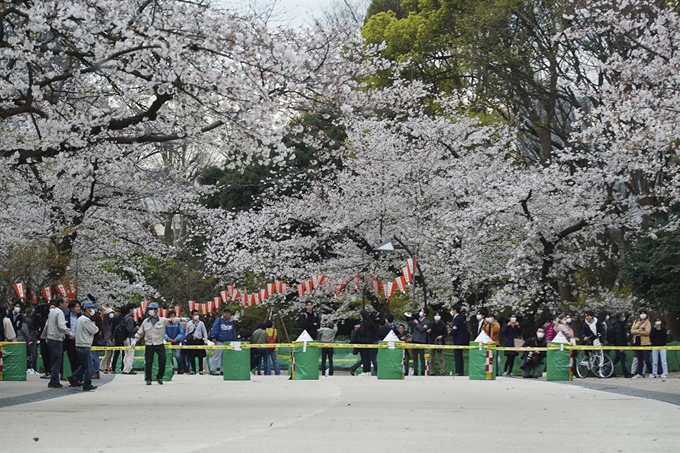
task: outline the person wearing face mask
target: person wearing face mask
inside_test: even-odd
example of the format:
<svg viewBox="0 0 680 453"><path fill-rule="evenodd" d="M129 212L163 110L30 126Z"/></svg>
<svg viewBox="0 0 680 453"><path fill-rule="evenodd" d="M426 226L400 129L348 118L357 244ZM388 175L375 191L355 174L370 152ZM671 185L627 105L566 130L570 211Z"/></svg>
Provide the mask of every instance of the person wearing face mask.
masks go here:
<svg viewBox="0 0 680 453"><path fill-rule="evenodd" d="M520 367L523 371L523 378L539 378L542 374L542 366L546 353L543 351L527 351L522 354ZM545 335L545 330L541 327L539 327L535 336L528 339L524 342L523 347L532 347L539 348L546 347L547 342Z"/></svg>
<svg viewBox="0 0 680 453"><path fill-rule="evenodd" d="M15 335L20 331L24 323L24 316L21 312L22 308L20 302L16 302L13 307L12 312L10 316Z"/></svg>
<svg viewBox="0 0 680 453"><path fill-rule="evenodd" d="M495 319L495 315L489 313L483 320L482 330L498 345L500 345L500 335L501 327L499 322Z"/></svg>
<svg viewBox="0 0 680 453"><path fill-rule="evenodd" d="M96 312L96 307L93 302L88 301L83 305L84 313L78 317L75 327L75 345L76 351L79 357L80 366L67 378L72 387L77 387L82 385L84 391L92 391L98 387L92 385L93 365L91 349L95 334L99 332L99 328L97 327L92 319Z"/></svg>
<svg viewBox="0 0 680 453"><path fill-rule="evenodd" d="M520 325L517 321L516 314L511 314L510 319L502 326L501 333L503 336L503 347L515 347L515 339L521 338L521 330ZM503 351L506 358L504 369L503 376L514 376L513 372L515 357L519 354L514 351Z"/></svg>
<svg viewBox="0 0 680 453"><path fill-rule="evenodd" d="M454 345L468 345L469 341L469 332L464 318L461 313L462 306L457 303L452 307L451 311L452 319L449 334L451 336ZM455 372L455 376L464 376L464 368L463 349L455 349L454 352Z"/></svg>
<svg viewBox="0 0 680 453"><path fill-rule="evenodd" d="M652 378L658 378L659 369L658 366L661 365L661 378L668 378L667 351L664 349L656 349L652 351L653 362L652 367ZM657 316L650 333L650 341L652 346L661 347L665 347L667 344L667 332L663 322L662 318Z"/></svg>
<svg viewBox="0 0 680 453"><path fill-rule="evenodd" d="M573 330L567 322L569 318L567 314L562 314L558 316L556 325L555 326L555 330L557 334L561 333L565 336L568 341L573 343L575 340L575 335Z"/></svg>
<svg viewBox="0 0 680 453"><path fill-rule="evenodd" d="M414 329L412 339L412 344L427 344L428 338L428 332L431 328L431 322L427 317L429 311L427 307L423 307L419 313L419 318L413 320L413 325ZM418 367L420 363L421 375L425 376L425 360L424 356L425 349L421 347L413 349L414 376L418 376Z"/></svg>
<svg viewBox="0 0 680 453"><path fill-rule="evenodd" d="M650 338L651 328L651 324L648 318L647 310L643 309L639 309L639 317L634 321L630 331L633 341L633 346L650 346L651 344ZM649 350L634 350L634 356L637 360L637 368L633 377L634 378L644 378L643 365L646 365L648 371L652 369Z"/></svg>
<svg viewBox="0 0 680 453"><path fill-rule="evenodd" d="M122 374L133 375L138 374L133 370L134 356L134 337L138 330L134 317L134 309L137 307L132 303L127 305L128 313L124 316L123 323L127 334L123 345L129 349L125 349L123 360L123 369Z"/></svg>
<svg viewBox="0 0 680 453"><path fill-rule="evenodd" d="M200 319L198 310L193 310L191 320L187 321L185 341L187 345L203 345L207 339L208 334L204 323ZM189 349L187 353L190 364L191 372L190 374L194 375L197 373L196 362L198 360L198 374L203 374L203 360L206 356L206 352L205 349Z"/></svg>
<svg viewBox="0 0 680 453"><path fill-rule="evenodd" d="M615 314L613 322L609 328L611 331L611 337L609 340L609 344L616 346L627 346L627 336L625 326L626 315L622 311ZM615 350L615 356L613 360L613 367L620 361L625 378L631 378L632 376L629 371L627 365L627 358L625 350ZM608 335L609 337L609 330Z"/></svg>
<svg viewBox="0 0 680 453"><path fill-rule="evenodd" d="M145 377L146 385L151 385L152 381L151 375L154 355L158 356L158 370L156 378L158 384L163 385L163 378L167 359L164 345L165 341L165 330L167 326L180 322L180 319L175 317L169 318L159 316L159 305L155 302L151 302L147 308L148 317L142 322L139 329L136 333L134 339L135 344L143 337L145 345Z"/></svg>
<svg viewBox="0 0 680 453"><path fill-rule="evenodd" d="M442 320L441 313L437 312L434 316L434 321L431 325L428 335L429 341L430 344L443 345L447 336L447 329L445 324ZM438 360L438 375L443 376L446 374L444 355L443 349L430 349L430 362L429 364L430 374L434 374L436 369L435 364Z"/></svg>
<svg viewBox="0 0 680 453"><path fill-rule="evenodd" d="M114 310L105 304L103 307L102 326L102 337L100 343L101 346L113 346L113 320L115 316ZM103 373L108 373L111 364L112 354L112 350L106 350L101 363L101 369Z"/></svg>
<svg viewBox="0 0 680 453"><path fill-rule="evenodd" d="M483 308L480 308L476 316L477 326L475 338L481 333L483 329L482 328L484 325L484 320L488 315L488 311L486 308L482 307Z"/></svg>

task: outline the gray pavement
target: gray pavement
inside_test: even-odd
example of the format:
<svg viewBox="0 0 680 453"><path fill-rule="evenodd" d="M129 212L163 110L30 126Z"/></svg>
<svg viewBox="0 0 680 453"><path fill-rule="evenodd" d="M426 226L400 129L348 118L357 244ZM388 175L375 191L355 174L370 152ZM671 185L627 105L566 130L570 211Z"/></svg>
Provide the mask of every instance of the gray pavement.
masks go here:
<svg viewBox="0 0 680 453"><path fill-rule="evenodd" d="M367 451L371 452L460 450L465 451L543 452L567 449L582 452L677 452L680 407L663 401L586 387L615 386L634 391L645 391L644 385L653 386L656 393L680 394L680 379L656 380L588 379L569 384L501 377L494 381L471 381L466 378L436 377L410 377L404 380L388 381L369 377L338 375L313 381L290 381L283 377L253 376L251 381L228 382L213 376L178 376L164 385L145 386L142 375L130 376L102 376L101 387L91 394L66 388L48 391L60 397L1 405L8 398L28 398L31 394L20 386L34 387L39 394L47 391L45 381L32 376L24 383L0 382L0 438L3 452L252 452L297 452L315 450L326 452Z"/></svg>

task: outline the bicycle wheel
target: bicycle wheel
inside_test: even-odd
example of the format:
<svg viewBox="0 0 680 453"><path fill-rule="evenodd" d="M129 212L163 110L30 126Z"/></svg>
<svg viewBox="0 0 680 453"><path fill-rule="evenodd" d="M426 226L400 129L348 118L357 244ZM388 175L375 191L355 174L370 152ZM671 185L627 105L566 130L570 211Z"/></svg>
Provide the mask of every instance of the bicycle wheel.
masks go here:
<svg viewBox="0 0 680 453"><path fill-rule="evenodd" d="M607 355L601 352L602 356L601 363L597 370L597 376L601 378L610 378L613 373L614 368L612 359Z"/></svg>
<svg viewBox="0 0 680 453"><path fill-rule="evenodd" d="M589 368L589 362L586 356L585 351L580 351L576 358L576 373L579 378L586 378L588 374Z"/></svg>

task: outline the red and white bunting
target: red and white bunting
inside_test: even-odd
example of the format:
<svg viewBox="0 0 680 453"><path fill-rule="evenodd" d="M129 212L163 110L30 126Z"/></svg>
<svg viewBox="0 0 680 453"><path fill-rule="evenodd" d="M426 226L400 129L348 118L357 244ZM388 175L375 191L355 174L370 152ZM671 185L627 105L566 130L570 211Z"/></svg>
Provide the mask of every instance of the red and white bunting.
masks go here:
<svg viewBox="0 0 680 453"><path fill-rule="evenodd" d="M229 291L225 290L224 290L220 292L220 294L221 298L224 303L227 303L229 299Z"/></svg>
<svg viewBox="0 0 680 453"><path fill-rule="evenodd" d="M147 308L150 303L150 300L143 300L142 302L141 300L140 306L143 312L146 312Z"/></svg>
<svg viewBox="0 0 680 453"><path fill-rule="evenodd" d="M312 280L311 279L305 283L306 291L309 295L315 287L315 286Z"/></svg>
<svg viewBox="0 0 680 453"><path fill-rule="evenodd" d="M206 303L207 307L207 312L210 314L214 313L213 312L214 305L214 301L210 301Z"/></svg>
<svg viewBox="0 0 680 453"><path fill-rule="evenodd" d="M249 297L249 306L254 306L256 302L256 295L254 294L250 294Z"/></svg>
<svg viewBox="0 0 680 453"><path fill-rule="evenodd" d="M46 301L50 301L52 298L52 290L51 286L47 286L42 288L42 293Z"/></svg>
<svg viewBox="0 0 680 453"><path fill-rule="evenodd" d="M31 300L34 305L37 305L39 302L39 295L35 294L31 296Z"/></svg>
<svg viewBox="0 0 680 453"><path fill-rule="evenodd" d="M175 308L176 316L179 317L181 316L181 306L177 305L179 306L175 306Z"/></svg>
<svg viewBox="0 0 680 453"><path fill-rule="evenodd" d="M188 301L188 308L190 313L197 308L196 307L196 301L192 300Z"/></svg>
<svg viewBox="0 0 680 453"><path fill-rule="evenodd" d="M297 290L298 296L302 297L303 296L305 295L305 284L303 283L301 283L297 285Z"/></svg>
<svg viewBox="0 0 680 453"><path fill-rule="evenodd" d="M168 309L160 308L159 309L159 317L167 317L167 315Z"/></svg>
<svg viewBox="0 0 680 453"><path fill-rule="evenodd" d="M316 288L320 287L320 286L324 281L326 277L324 274L320 274L322 275L318 275L312 276L313 286Z"/></svg>
<svg viewBox="0 0 680 453"><path fill-rule="evenodd" d="M22 300L25 298L25 287L26 289L25 283L21 282L17 283L16 282L13 286L16 293L18 297Z"/></svg>
<svg viewBox="0 0 680 453"><path fill-rule="evenodd" d="M59 284L55 286L57 290L62 297L67 297L67 293L66 289L63 284Z"/></svg>
<svg viewBox="0 0 680 453"><path fill-rule="evenodd" d="M415 258L411 259L410 257L406 262L409 269L411 273L411 275L414 275L416 272L417 266L417 262Z"/></svg>
<svg viewBox="0 0 680 453"><path fill-rule="evenodd" d="M234 289L232 295L232 301L234 302L242 296L239 290Z"/></svg>
<svg viewBox="0 0 680 453"><path fill-rule="evenodd" d="M203 304L198 304L200 308L199 307L200 312L204 315L207 315L208 313L208 307L206 303L201 303Z"/></svg>
<svg viewBox="0 0 680 453"><path fill-rule="evenodd" d="M68 293L70 298L75 298L77 293L77 289L75 281L71 281L66 287L66 289Z"/></svg>
<svg viewBox="0 0 680 453"><path fill-rule="evenodd" d="M393 281L391 282L383 282L383 286L385 294L386 300L388 300L394 295L396 287L396 283Z"/></svg>
<svg viewBox="0 0 680 453"><path fill-rule="evenodd" d="M249 299L247 294L242 294L241 297L241 302L244 307L246 307Z"/></svg>
<svg viewBox="0 0 680 453"><path fill-rule="evenodd" d="M397 286L402 293L406 293L407 292L406 285L406 280L404 276L403 275L398 277L394 280Z"/></svg>
<svg viewBox="0 0 680 453"><path fill-rule="evenodd" d="M276 284L274 283L268 283L267 286L267 292L269 296L270 296L276 293Z"/></svg>
<svg viewBox="0 0 680 453"><path fill-rule="evenodd" d="M268 295L268 293L266 289L262 289L259 294L260 298L260 301L263 302L267 299Z"/></svg>
<svg viewBox="0 0 680 453"><path fill-rule="evenodd" d="M213 305L215 310L219 310L219 309L221 302L221 298L219 297L214 297L213 300Z"/></svg>
<svg viewBox="0 0 680 453"><path fill-rule="evenodd" d="M261 301L260 294L258 293L256 293L252 296L254 296L254 305L260 305Z"/></svg>
<svg viewBox="0 0 680 453"><path fill-rule="evenodd" d="M138 307L133 310L133 311L135 322L139 321L139 319L141 319L143 315L143 311L142 311L141 307Z"/></svg>
<svg viewBox="0 0 680 453"><path fill-rule="evenodd" d="M404 278L407 285L409 285L412 281L412 272L410 271L408 266L402 268L402 274Z"/></svg>
<svg viewBox="0 0 680 453"><path fill-rule="evenodd" d="M235 285L231 285L227 287L228 296L233 297L234 293L235 293L236 289ZM234 300L233 298L232 300Z"/></svg>
<svg viewBox="0 0 680 453"><path fill-rule="evenodd" d="M371 281L371 286L374 293L379 294L381 291L381 283L379 280L375 279Z"/></svg>
<svg viewBox="0 0 680 453"><path fill-rule="evenodd" d="M356 278L354 280L354 291L361 291L361 288L359 287L359 283L361 280L361 275L357 274Z"/></svg>
<svg viewBox="0 0 680 453"><path fill-rule="evenodd" d="M336 298L340 296L340 295L343 291L345 287L345 283L341 284L338 290L335 294L335 296Z"/></svg>

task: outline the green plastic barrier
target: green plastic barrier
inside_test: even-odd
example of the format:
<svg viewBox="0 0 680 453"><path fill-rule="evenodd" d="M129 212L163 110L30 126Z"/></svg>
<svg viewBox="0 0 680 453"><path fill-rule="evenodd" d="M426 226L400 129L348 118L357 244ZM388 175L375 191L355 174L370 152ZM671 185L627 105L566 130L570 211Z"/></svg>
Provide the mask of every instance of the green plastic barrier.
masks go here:
<svg viewBox="0 0 680 453"><path fill-rule="evenodd" d="M3 369L3 381L26 381L27 365L27 358L26 343L22 342L2 345Z"/></svg>
<svg viewBox="0 0 680 453"><path fill-rule="evenodd" d="M377 354L377 360L379 364L377 375L377 379L404 379L403 366L402 368L403 350L400 348L391 349L387 348L379 348ZM389 342L381 341L380 344L385 344Z"/></svg>
<svg viewBox="0 0 680 453"><path fill-rule="evenodd" d="M162 380L165 381L171 381L174 375L174 371L172 365L172 349L165 348L166 356L166 365ZM158 356L154 353L152 367L152 372L151 376L152 380L156 380L156 375L157 377L159 367L158 360Z"/></svg>
<svg viewBox="0 0 680 453"><path fill-rule="evenodd" d="M223 380L250 380L251 372L251 354L250 349L231 350L225 349L221 351L222 353L222 360ZM224 344L233 344L239 342L230 342ZM247 342L241 342L242 345Z"/></svg>
<svg viewBox="0 0 680 453"><path fill-rule="evenodd" d="M63 350L62 361L62 375L65 379L70 376L72 375L75 370L72 370L71 366L70 361L68 358L68 355L65 349Z"/></svg>
<svg viewBox="0 0 680 453"><path fill-rule="evenodd" d="M303 344L296 345L293 349L295 364L294 380L319 380L319 370L320 348L315 345L316 341L307 342L306 351Z"/></svg>
<svg viewBox="0 0 680 453"><path fill-rule="evenodd" d="M558 349L548 349L546 361L547 365L546 381L570 381L570 351L566 349L562 350ZM560 347L561 343L550 342L549 345Z"/></svg>
<svg viewBox="0 0 680 453"><path fill-rule="evenodd" d="M490 374L488 377L486 372L487 356L487 348L478 349L480 344L484 345L483 343L475 342L470 342L470 346L475 346L477 347L469 350L469 359L468 372L470 380L495 380L496 374L496 358L495 356L499 351L491 350L493 366Z"/></svg>

